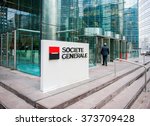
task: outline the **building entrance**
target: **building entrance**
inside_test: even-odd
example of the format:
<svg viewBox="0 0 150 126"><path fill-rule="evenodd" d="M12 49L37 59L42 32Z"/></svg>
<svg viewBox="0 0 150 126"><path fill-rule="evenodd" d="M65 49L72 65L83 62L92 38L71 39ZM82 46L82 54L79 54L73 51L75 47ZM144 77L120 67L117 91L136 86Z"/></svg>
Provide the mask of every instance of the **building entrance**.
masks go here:
<svg viewBox="0 0 150 126"><path fill-rule="evenodd" d="M24 29L21 29L17 30L17 43L16 41L17 45L17 69L23 72L28 73L30 74L39 76L40 74L40 48L39 50L40 46L39 47L40 43L40 33L37 31L30 30Z"/></svg>
<svg viewBox="0 0 150 126"><path fill-rule="evenodd" d="M40 36L39 32L31 32L20 30L15 30L15 31L4 33L0 35L0 65L8 68L15 69L19 70L20 71L34 75L40 76L40 45Z"/></svg>

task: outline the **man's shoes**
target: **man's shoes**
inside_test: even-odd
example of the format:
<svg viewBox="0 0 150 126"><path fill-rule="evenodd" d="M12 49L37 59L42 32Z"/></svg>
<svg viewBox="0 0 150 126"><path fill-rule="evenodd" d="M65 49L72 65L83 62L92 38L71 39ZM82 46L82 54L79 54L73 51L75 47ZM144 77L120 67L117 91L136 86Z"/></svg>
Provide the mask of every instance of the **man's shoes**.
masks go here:
<svg viewBox="0 0 150 126"><path fill-rule="evenodd" d="M102 65L104 65L103 63Z"/></svg>

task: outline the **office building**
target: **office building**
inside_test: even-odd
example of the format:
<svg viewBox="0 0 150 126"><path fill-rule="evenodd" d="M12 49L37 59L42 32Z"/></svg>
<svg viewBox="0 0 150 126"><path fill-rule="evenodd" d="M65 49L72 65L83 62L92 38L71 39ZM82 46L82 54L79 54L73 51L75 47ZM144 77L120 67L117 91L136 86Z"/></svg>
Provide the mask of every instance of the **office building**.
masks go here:
<svg viewBox="0 0 150 126"><path fill-rule="evenodd" d="M142 52L150 51L150 1L148 0L139 0L139 46L142 50Z"/></svg>
<svg viewBox="0 0 150 126"><path fill-rule="evenodd" d="M124 11L124 34L128 43L132 46L132 49L137 49L139 48L139 44L138 39L139 41L139 36L138 21L138 4L136 4L134 5L129 8L125 8Z"/></svg>
<svg viewBox="0 0 150 126"><path fill-rule="evenodd" d="M35 75L40 76L40 52L41 39L52 40L56 40L72 42L78 42L89 43L89 49L90 57L89 61L90 67L95 65L101 62L101 58L100 49L104 42L109 46L110 50L109 61L113 61L116 57L126 58L126 42L125 37L123 34L123 20L124 4L124 0L3 0L0 4L0 62L1 65L7 67L31 74Z"/></svg>

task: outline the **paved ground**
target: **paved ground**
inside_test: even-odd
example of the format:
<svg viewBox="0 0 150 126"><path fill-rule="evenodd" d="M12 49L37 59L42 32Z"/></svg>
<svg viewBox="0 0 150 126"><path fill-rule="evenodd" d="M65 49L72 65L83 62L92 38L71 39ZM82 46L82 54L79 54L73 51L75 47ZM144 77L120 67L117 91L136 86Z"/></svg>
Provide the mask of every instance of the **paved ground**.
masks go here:
<svg viewBox="0 0 150 126"><path fill-rule="evenodd" d="M85 82L78 83L71 86L67 87L57 90L45 93L41 92L40 89L40 77L38 77L34 76L19 72L20 71L11 70L7 68L0 66L0 84L1 86L9 88L22 96L27 99L30 99L31 103L29 104L35 104L31 102L34 101L39 101L47 98L48 97L61 92L70 88L72 88L82 84L85 83ZM114 76L114 63L108 63L108 66L96 65L98 66L89 69L90 79L86 81L86 84L89 81L102 78L108 76ZM129 69L138 66L131 64L120 61L121 62L117 62L117 74L122 71L126 69ZM131 61L142 63L143 62L142 57L139 59L131 59ZM149 61L150 57L149 57L145 59L145 61Z"/></svg>

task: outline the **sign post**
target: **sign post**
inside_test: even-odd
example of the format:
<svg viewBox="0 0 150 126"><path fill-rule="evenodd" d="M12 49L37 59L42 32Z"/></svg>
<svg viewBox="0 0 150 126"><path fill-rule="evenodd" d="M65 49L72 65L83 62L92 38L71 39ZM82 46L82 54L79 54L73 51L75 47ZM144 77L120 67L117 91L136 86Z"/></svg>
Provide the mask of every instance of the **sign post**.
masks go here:
<svg viewBox="0 0 150 126"><path fill-rule="evenodd" d="M89 79L89 44L82 43L68 42L63 42L54 40L42 40L41 45L41 90L44 92L52 91L58 89L74 84L78 82L85 81L83 80Z"/></svg>

